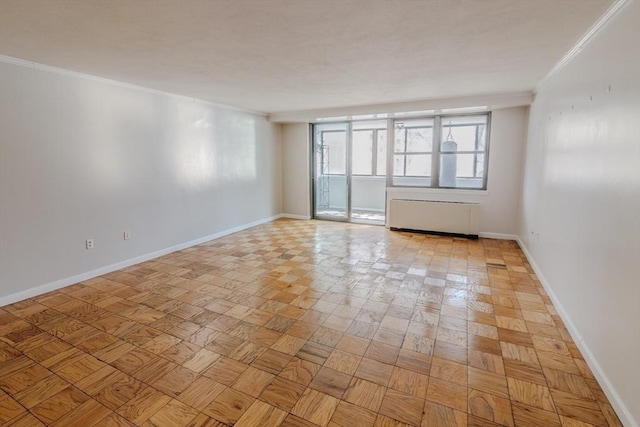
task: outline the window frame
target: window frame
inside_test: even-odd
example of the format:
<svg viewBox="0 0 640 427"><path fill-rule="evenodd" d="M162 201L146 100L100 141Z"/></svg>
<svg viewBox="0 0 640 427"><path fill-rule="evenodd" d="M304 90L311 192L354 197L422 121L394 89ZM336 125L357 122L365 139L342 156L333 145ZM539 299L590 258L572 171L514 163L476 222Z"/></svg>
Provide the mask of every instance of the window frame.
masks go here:
<svg viewBox="0 0 640 427"><path fill-rule="evenodd" d="M488 164L490 149L491 121L491 112L476 112L465 114L444 114L397 118L393 118L389 127L390 135L388 135L388 170L392 172L387 177L387 186L397 188L412 188L454 190L486 191L488 182ZM453 187L440 185L440 162L442 154L451 154L455 152L441 150L443 126L443 120L452 119L460 117L486 117L485 146L484 150L466 151L456 151L455 154L474 154L474 178L477 173L477 154L484 154L482 183L482 187L463 187L459 186ZM395 140L396 124L405 121L415 120L413 119L433 119L434 121L432 129L433 133L433 144L431 153L426 152L406 153L406 136L405 139L405 152L395 152ZM394 184L394 177L406 177L406 154L432 154L432 159L431 170L430 185L421 185L417 186ZM394 175L393 170L393 159L396 154L405 156L405 165L404 169L405 175ZM479 142L478 135L478 128L476 128L476 134L475 147L477 148ZM391 155L389 155L389 150L391 150Z"/></svg>
<svg viewBox="0 0 640 427"><path fill-rule="evenodd" d="M381 130L387 133L387 139L388 137L388 129L372 128L363 128L361 129L354 129L351 131L352 133L359 132L372 132L372 140L371 138L372 145L371 174L360 174L352 173L353 176L364 177L373 177L384 178L386 174L386 161L385 164L384 173L380 174L378 170L378 147L380 142L378 137ZM352 143L352 151L353 149L353 141ZM387 144L388 146L388 139ZM387 155L388 158L388 152Z"/></svg>
<svg viewBox="0 0 640 427"><path fill-rule="evenodd" d="M328 129L330 130L325 130L319 131L319 132L321 136L320 138L324 141L324 134L335 133L345 133L345 139L348 133L348 130L344 130ZM345 173L333 173L329 171L323 175L338 176L346 176L347 172L347 164L346 155L345 158ZM346 143L346 138L345 140L345 145Z"/></svg>
<svg viewBox="0 0 640 427"><path fill-rule="evenodd" d="M404 117L387 117L386 178L386 187L391 188L418 189L479 192L487 191L488 185L490 147L492 118L492 111L443 114L415 115L408 115ZM442 121L449 118L468 117L481 116L486 117L485 150L465 151L456 151L455 154L474 154L474 160L478 154L484 154L482 187L450 187L440 186L440 155L449 153L441 150L442 134ZM406 154L432 154L430 185L407 185L393 184L394 175L395 137L396 123L415 119L433 119L433 141L432 152L397 152L405 156L405 163L404 170L406 174ZM377 148L379 141L377 137L378 132L383 129L364 128L359 130L369 130L374 132L372 160L372 173L368 175L351 175L366 177L385 177L377 174ZM311 122L311 135L315 125L328 124L348 124L347 133L352 132L351 122L352 123L366 120L346 120ZM345 174L326 173L326 175L341 176ZM474 161L474 176L476 173L477 162ZM342 132L340 131L328 130L321 132ZM476 146L479 141L476 136ZM313 137L310 141L313 145Z"/></svg>

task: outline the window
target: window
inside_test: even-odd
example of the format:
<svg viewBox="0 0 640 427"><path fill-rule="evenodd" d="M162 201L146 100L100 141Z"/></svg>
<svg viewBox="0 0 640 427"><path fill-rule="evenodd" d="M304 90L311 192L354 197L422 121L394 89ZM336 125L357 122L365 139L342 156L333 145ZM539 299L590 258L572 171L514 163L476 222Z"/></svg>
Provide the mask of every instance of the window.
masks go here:
<svg viewBox="0 0 640 427"><path fill-rule="evenodd" d="M394 121L394 134L393 175L392 182L393 186L406 186L442 188L486 189L485 173L487 161L487 145L488 114L464 116L437 116L433 118L398 120Z"/></svg>
<svg viewBox="0 0 640 427"><path fill-rule="evenodd" d="M352 174L360 176L386 176L387 138L387 122L386 121L371 121L353 122L352 127Z"/></svg>
<svg viewBox="0 0 640 427"><path fill-rule="evenodd" d="M403 186L430 186L433 158L433 133L434 119L413 119L395 123L394 151L393 160L393 184Z"/></svg>
<svg viewBox="0 0 640 427"><path fill-rule="evenodd" d="M346 175L346 159L345 155L346 149L346 132L343 130L324 130L320 132L320 138L321 144L324 148L322 155L325 159L326 166L328 169L324 174L331 175Z"/></svg>
<svg viewBox="0 0 640 427"><path fill-rule="evenodd" d="M373 167L373 130L353 130L352 151L353 162L352 173L355 175L372 175Z"/></svg>
<svg viewBox="0 0 640 427"><path fill-rule="evenodd" d="M318 169L317 176L323 175L346 176L350 169L350 176L385 178L389 161L393 176L387 178L387 186L456 189L486 189L489 141L490 113L464 115L438 115L429 117L381 120L348 121L315 125L317 140L321 149L317 154L323 170Z"/></svg>

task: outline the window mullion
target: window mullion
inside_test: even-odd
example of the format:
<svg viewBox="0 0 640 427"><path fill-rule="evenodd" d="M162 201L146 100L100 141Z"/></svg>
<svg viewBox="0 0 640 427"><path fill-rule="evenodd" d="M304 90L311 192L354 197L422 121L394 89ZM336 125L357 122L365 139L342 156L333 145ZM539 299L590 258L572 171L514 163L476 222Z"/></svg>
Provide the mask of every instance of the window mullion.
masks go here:
<svg viewBox="0 0 640 427"><path fill-rule="evenodd" d="M393 164L394 160L395 134L395 123L393 119L389 118L387 121L387 133L386 170L386 177L387 187L393 186Z"/></svg>
<svg viewBox="0 0 640 427"><path fill-rule="evenodd" d="M373 128L372 133L372 143L371 145L372 153L371 176L377 176L377 158L378 136L378 130Z"/></svg>
<svg viewBox="0 0 640 427"><path fill-rule="evenodd" d="M479 143L479 126L475 125L475 152L473 158L473 177L477 179L477 153L479 149L478 147Z"/></svg>
<svg viewBox="0 0 640 427"><path fill-rule="evenodd" d="M433 141L432 154L432 164L431 183L430 187L435 188L439 188L439 169L440 163L439 161L440 153L441 127L441 116L436 116L434 121L432 141Z"/></svg>

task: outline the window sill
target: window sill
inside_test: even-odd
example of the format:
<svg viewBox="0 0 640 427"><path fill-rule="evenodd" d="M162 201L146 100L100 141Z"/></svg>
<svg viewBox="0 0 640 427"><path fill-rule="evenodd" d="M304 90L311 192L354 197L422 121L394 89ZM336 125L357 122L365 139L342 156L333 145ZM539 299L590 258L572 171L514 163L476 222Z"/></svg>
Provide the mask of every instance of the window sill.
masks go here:
<svg viewBox="0 0 640 427"><path fill-rule="evenodd" d="M425 188L419 187L400 187L396 186L394 187L387 187L386 189L388 194L401 193L427 194L440 195L465 195L486 196L489 194L488 190L456 189Z"/></svg>

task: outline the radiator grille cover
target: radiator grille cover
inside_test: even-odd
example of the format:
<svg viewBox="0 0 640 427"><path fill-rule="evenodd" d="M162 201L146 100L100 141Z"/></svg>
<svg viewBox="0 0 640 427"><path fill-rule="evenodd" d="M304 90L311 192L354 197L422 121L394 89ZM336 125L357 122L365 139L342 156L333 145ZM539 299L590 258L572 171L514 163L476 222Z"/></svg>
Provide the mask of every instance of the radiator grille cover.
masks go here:
<svg viewBox="0 0 640 427"><path fill-rule="evenodd" d="M479 222L480 204L473 203L429 201L398 199L392 199L390 203L389 222L391 228L449 233L477 236L479 232Z"/></svg>

